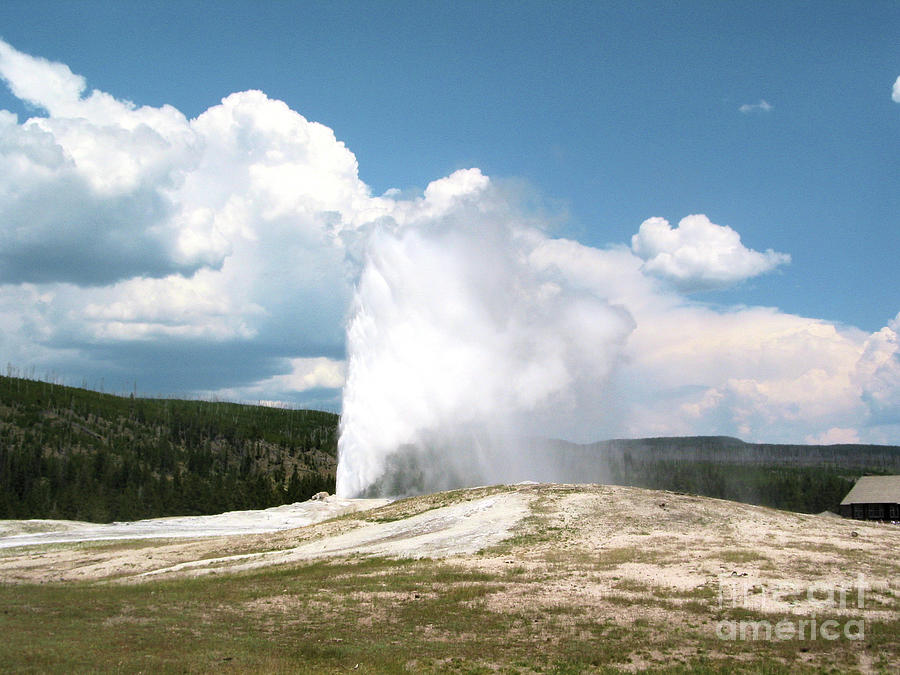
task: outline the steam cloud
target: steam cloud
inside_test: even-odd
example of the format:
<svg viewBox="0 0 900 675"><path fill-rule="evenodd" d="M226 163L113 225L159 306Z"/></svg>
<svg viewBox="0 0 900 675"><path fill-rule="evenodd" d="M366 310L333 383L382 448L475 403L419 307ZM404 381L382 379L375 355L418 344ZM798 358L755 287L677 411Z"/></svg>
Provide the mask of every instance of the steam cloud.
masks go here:
<svg viewBox="0 0 900 675"><path fill-rule="evenodd" d="M521 226L493 187L484 187L446 203L446 213L424 224L397 227L381 226L371 236L348 330L349 369L343 400L337 490L340 495L357 495L375 483L380 492L436 489L461 484L530 478L537 458L524 458L520 447L512 457L511 438L540 433L548 418L575 411L587 412L585 404L600 392L634 324L628 312L595 295L576 288L548 270L535 265L531 255L546 239L538 230Z"/></svg>

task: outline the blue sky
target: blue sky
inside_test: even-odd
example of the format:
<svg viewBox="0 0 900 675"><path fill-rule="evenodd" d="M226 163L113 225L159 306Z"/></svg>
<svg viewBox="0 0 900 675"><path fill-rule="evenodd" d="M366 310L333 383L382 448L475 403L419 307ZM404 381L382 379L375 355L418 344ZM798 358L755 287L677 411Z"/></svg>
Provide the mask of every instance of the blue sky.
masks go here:
<svg viewBox="0 0 900 675"><path fill-rule="evenodd" d="M565 231L594 246L626 240L647 216L674 219L699 211L738 230L749 246L790 252L793 264L777 278L758 281L723 300L774 304L785 310L841 321L874 330L895 314L900 302L893 262L900 247L900 162L897 151L900 115L889 93L900 63L900 7L894 2L483 3L479 2L204 3L132 2L11 2L0 7L0 35L18 49L68 64L94 87L142 105L171 104L193 117L233 91L256 88L335 130L359 159L361 178L375 189L419 187L458 168L478 166L490 175L526 178L548 199L569 209ZM740 106L764 100L773 106L770 112L739 113ZM4 92L3 107L17 109Z"/></svg>
<svg viewBox="0 0 900 675"><path fill-rule="evenodd" d="M360 178L375 196L397 187L403 197L420 195L430 182L472 166L518 195L526 211L543 214L545 233L593 248L628 247L644 220L661 216L673 225L690 214L705 214L711 223L734 229L747 249L791 256L732 283L692 286L688 302L719 312L762 306L874 335L900 313L896 258L900 248L900 104L891 99L891 88L900 73L900 6L895 2L621 2L552 3L544 2L260 2L8 2L0 5L0 37L18 52L67 65L87 86L145 107L171 106L194 120L234 91L259 90L307 118L329 127L356 157ZM172 348L142 340L118 344L75 338L76 328L59 329L63 309L43 316L57 328L28 338L40 321L20 317L20 337L6 346L9 362L77 378L103 371L112 389L131 378L151 392L247 394L253 382L280 375L284 358L343 358L340 340L354 279L332 296L307 289L305 301L284 305L284 313L312 306L333 307L306 316L322 322L319 345L307 334L304 349L277 351L278 336L292 331L251 325L246 334L268 335L245 344L218 342L204 353L217 353L190 378ZM205 265L203 256L161 262L133 273L156 278L168 272L188 277ZM236 382L214 372L217 359L258 350L261 355ZM18 123L47 113L1 89L0 107L16 114ZM335 406L334 385L304 397L274 391L271 396ZM146 372L145 359L165 362L155 373ZM49 254L34 264L53 266Z"/></svg>

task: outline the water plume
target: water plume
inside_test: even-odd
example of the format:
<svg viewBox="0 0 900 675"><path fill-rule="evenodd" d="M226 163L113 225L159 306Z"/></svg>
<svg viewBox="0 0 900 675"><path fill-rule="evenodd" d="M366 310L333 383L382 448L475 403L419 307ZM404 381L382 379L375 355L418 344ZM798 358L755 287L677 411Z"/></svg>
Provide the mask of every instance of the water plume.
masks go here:
<svg viewBox="0 0 900 675"><path fill-rule="evenodd" d="M588 293L571 288L549 271L535 268L528 256L546 235L522 222L492 187L458 199L440 215L407 223L383 222L369 235L347 332L348 376L343 395L337 488L339 496L412 493L491 482L545 478L553 467L542 466L540 452L527 452L521 438L546 433L549 424L597 398L634 323L626 311Z"/></svg>

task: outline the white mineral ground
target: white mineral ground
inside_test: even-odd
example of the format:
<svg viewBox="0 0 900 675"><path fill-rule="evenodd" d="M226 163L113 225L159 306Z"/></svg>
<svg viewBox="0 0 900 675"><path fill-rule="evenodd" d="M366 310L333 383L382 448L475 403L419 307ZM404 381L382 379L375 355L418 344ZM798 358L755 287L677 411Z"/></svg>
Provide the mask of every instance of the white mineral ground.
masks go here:
<svg viewBox="0 0 900 675"><path fill-rule="evenodd" d="M352 512L369 509L389 503L387 499L344 499L331 496L322 499L284 505L262 510L233 511L215 515L169 517L103 524L63 520L0 520L0 548L95 541L133 539L192 538L269 533L306 526Z"/></svg>

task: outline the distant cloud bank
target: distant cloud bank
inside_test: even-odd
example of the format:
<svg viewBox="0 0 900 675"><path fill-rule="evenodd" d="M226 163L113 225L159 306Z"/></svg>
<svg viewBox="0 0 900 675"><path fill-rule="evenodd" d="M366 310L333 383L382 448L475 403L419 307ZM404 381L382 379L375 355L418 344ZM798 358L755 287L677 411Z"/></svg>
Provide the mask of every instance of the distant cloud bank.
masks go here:
<svg viewBox="0 0 900 675"><path fill-rule="evenodd" d="M896 80L893 85L892 92L892 97L893 101L900 103L900 75Z"/></svg>

